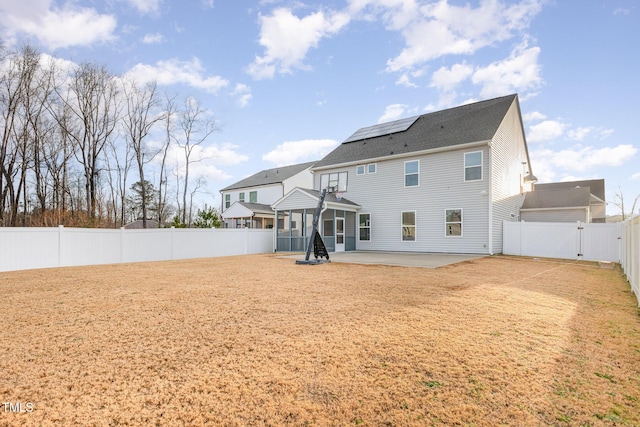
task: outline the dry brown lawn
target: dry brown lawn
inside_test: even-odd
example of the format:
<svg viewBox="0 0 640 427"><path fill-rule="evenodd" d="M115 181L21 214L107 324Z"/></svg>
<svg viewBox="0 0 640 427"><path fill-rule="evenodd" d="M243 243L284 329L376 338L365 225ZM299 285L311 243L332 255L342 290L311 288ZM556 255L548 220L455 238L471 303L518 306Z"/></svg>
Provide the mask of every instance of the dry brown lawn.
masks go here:
<svg viewBox="0 0 640 427"><path fill-rule="evenodd" d="M502 257L485 258L433 270L416 268L338 264L305 266L270 255L0 273L0 425L84 425L347 426L430 426L636 426L640 425L640 310L619 270L586 264Z"/></svg>

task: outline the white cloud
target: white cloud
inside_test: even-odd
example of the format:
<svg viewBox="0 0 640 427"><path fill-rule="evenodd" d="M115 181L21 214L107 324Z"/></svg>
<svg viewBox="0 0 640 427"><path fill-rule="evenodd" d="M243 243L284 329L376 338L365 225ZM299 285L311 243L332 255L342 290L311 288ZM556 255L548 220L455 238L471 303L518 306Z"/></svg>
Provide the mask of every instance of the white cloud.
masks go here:
<svg viewBox="0 0 640 427"><path fill-rule="evenodd" d="M162 0L127 0L127 2L141 13L144 14L151 14L158 13L162 2Z"/></svg>
<svg viewBox="0 0 640 427"><path fill-rule="evenodd" d="M584 140L587 136L592 135L599 139L604 139L611 135L614 132L613 129L607 129L595 127L578 127L577 129L573 129L567 132L567 135L570 139L580 141Z"/></svg>
<svg viewBox="0 0 640 427"><path fill-rule="evenodd" d="M640 180L640 172L636 173L634 173L631 177L632 180Z"/></svg>
<svg viewBox="0 0 640 427"><path fill-rule="evenodd" d="M174 59L158 61L155 66L146 64L138 64L128 71L127 75L142 83L155 80L159 85L185 84L195 88L200 89L213 94L217 93L220 89L229 86L229 81L219 76L207 76L203 67L198 58L195 58L191 61L182 61Z"/></svg>
<svg viewBox="0 0 640 427"><path fill-rule="evenodd" d="M446 91L451 91L459 84L473 74L473 67L464 63L461 64L455 64L450 68L442 67L433 73L431 82L429 86L438 88L439 90Z"/></svg>
<svg viewBox="0 0 640 427"><path fill-rule="evenodd" d="M416 88L419 86L418 85L412 82L408 74L407 73L403 73L398 79L396 82L397 85L403 86L411 88Z"/></svg>
<svg viewBox="0 0 640 427"><path fill-rule="evenodd" d="M400 118L404 115L406 111L408 106L404 104L391 104L386 107L385 112L378 120L378 123L383 123L396 120Z"/></svg>
<svg viewBox="0 0 640 427"><path fill-rule="evenodd" d="M546 119L545 115L537 111L529 113L523 114L523 121L525 122L538 121Z"/></svg>
<svg viewBox="0 0 640 427"><path fill-rule="evenodd" d="M312 161L322 158L338 145L337 141L329 139L308 139L296 141L288 141L279 145L273 150L262 156L262 160L268 161L277 165L282 166L294 164L306 161Z"/></svg>
<svg viewBox="0 0 640 427"><path fill-rule="evenodd" d="M615 9L613 13L615 15L628 15L630 14L630 10L626 8L620 7L619 7Z"/></svg>
<svg viewBox="0 0 640 427"><path fill-rule="evenodd" d="M55 6L52 0L39 0L30 2L10 1L3 1L1 6L0 24L5 30L4 37L11 42L15 41L16 36L20 33L36 38L43 44L52 49L63 48L71 46L86 46L115 39L114 33L117 23L115 16L106 14L100 14L93 9L76 6L71 2L67 2L61 7Z"/></svg>
<svg viewBox="0 0 640 427"><path fill-rule="evenodd" d="M276 72L281 73L290 73L293 68L300 69L309 69L303 62L310 48L317 47L322 39L338 33L350 20L347 14L334 12L326 13L322 11L315 12L302 18L297 17L287 8L274 9L273 14L259 17L261 26L259 43L266 49L265 56L256 56L255 60L245 70L256 79L273 78Z"/></svg>
<svg viewBox="0 0 640 427"><path fill-rule="evenodd" d="M539 87L542 83L542 78L540 74L540 66L538 63L539 47L528 48L526 40L522 45L516 48L507 59L495 62L474 72L472 79L473 83L483 85L480 93L483 98L491 98L503 95L509 93L515 93Z"/></svg>
<svg viewBox="0 0 640 427"><path fill-rule="evenodd" d="M367 5L385 6L390 9L385 16L389 29L401 30L406 46L400 54L387 62L387 70L393 72L412 68L417 65L445 55L458 54L472 54L481 48L511 38L515 33L528 27L530 21L541 9L540 1L534 0L513 4L492 0L481 1L478 7L474 8L467 4L463 6L450 5L446 0L421 5L418 13L411 15L406 12L414 9L415 1L379 0L377 1L353 1L351 5L358 4L361 9Z"/></svg>
<svg viewBox="0 0 640 427"><path fill-rule="evenodd" d="M595 148L590 146L586 147L577 147L556 151L548 149L532 150L530 154L534 172L541 181L547 181L552 180L557 173L581 173L592 170L599 167L614 167L622 165L638 152L637 148L629 144L623 144L613 147Z"/></svg>
<svg viewBox="0 0 640 427"><path fill-rule="evenodd" d="M146 44L155 44L160 43L164 41L164 37L159 33L156 33L152 34L146 34L143 38L142 42Z"/></svg>
<svg viewBox="0 0 640 427"><path fill-rule="evenodd" d="M251 88L244 84L236 84L236 86L232 93L232 95L237 97L237 104L241 107L247 106L252 98Z"/></svg>
<svg viewBox="0 0 640 427"><path fill-rule="evenodd" d="M200 177L204 178L209 182L215 182L225 180L231 178L231 175L225 172L221 167L237 165L248 160L248 156L238 152L238 146L228 143L214 144L204 146L194 146L190 160L189 173L190 177L194 180ZM184 175L186 159L183 149L173 143L170 147L167 157L173 164L174 171L181 179ZM160 161L159 157L156 161Z"/></svg>
<svg viewBox="0 0 640 427"><path fill-rule="evenodd" d="M553 120L546 120L538 124L530 126L529 131L527 134L527 142L539 142L548 141L560 138L562 136L567 125L561 121Z"/></svg>

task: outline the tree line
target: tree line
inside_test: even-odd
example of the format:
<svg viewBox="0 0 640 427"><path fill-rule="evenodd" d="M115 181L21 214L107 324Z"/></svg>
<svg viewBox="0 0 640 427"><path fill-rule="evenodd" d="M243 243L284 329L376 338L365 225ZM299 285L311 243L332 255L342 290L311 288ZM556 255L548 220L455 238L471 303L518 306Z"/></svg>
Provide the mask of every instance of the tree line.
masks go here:
<svg viewBox="0 0 640 427"><path fill-rule="evenodd" d="M162 224L192 225L194 218L202 216L194 212L194 198L204 185L202 177L194 177L190 170L194 162L202 160L196 153L218 129L216 120L195 98L187 96L179 102L177 97L159 93L156 82L140 84L130 77L113 75L104 65L89 62L74 64L44 55L28 44L11 52L0 45L0 226L44 226L119 227L140 218L146 228L150 219ZM168 158L171 149L180 153L180 162ZM216 210L206 208L200 213L208 215Z"/></svg>

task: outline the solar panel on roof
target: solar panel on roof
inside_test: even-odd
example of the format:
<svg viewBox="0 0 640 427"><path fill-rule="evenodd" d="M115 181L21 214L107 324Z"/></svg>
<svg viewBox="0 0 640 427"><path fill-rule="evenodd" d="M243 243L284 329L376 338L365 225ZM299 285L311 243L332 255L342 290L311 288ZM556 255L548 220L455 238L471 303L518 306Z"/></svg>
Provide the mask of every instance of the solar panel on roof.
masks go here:
<svg viewBox="0 0 640 427"><path fill-rule="evenodd" d="M405 131L417 120L419 116L416 116L407 118L362 128L357 131L344 141L343 143L351 142L370 138L387 135L399 132Z"/></svg>

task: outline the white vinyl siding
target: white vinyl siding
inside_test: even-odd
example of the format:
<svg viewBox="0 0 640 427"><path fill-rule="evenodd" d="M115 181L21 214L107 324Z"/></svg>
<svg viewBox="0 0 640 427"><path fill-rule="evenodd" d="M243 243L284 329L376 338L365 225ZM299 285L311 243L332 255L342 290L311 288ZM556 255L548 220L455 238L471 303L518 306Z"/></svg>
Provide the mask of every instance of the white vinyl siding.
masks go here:
<svg viewBox="0 0 640 427"><path fill-rule="evenodd" d="M517 221L519 210L524 197L521 193L521 182L524 172L529 169L529 165L523 165L527 160L521 120L518 113L517 103L514 102L508 111L493 139L490 154L490 170L490 181L492 209L491 215L492 219L491 230L492 234L491 243L492 253L502 253L503 238L502 240L503 221Z"/></svg>
<svg viewBox="0 0 640 427"><path fill-rule="evenodd" d="M358 250L436 252L488 254L488 228L489 180L465 182L461 176L464 168L464 152L483 151L483 170L488 171L488 145L478 145L477 148L446 151L419 156L377 161L377 174L356 175L356 164L350 170L348 190L343 197L361 206L359 213L371 213L371 241L356 240ZM463 236L454 238L445 236L444 211L451 208L462 209L464 213ZM401 212L415 211L417 240L411 243L402 241L401 226ZM406 160L419 160L420 187L404 188L404 169ZM316 190L320 185L320 175L346 169L342 167L315 172Z"/></svg>

